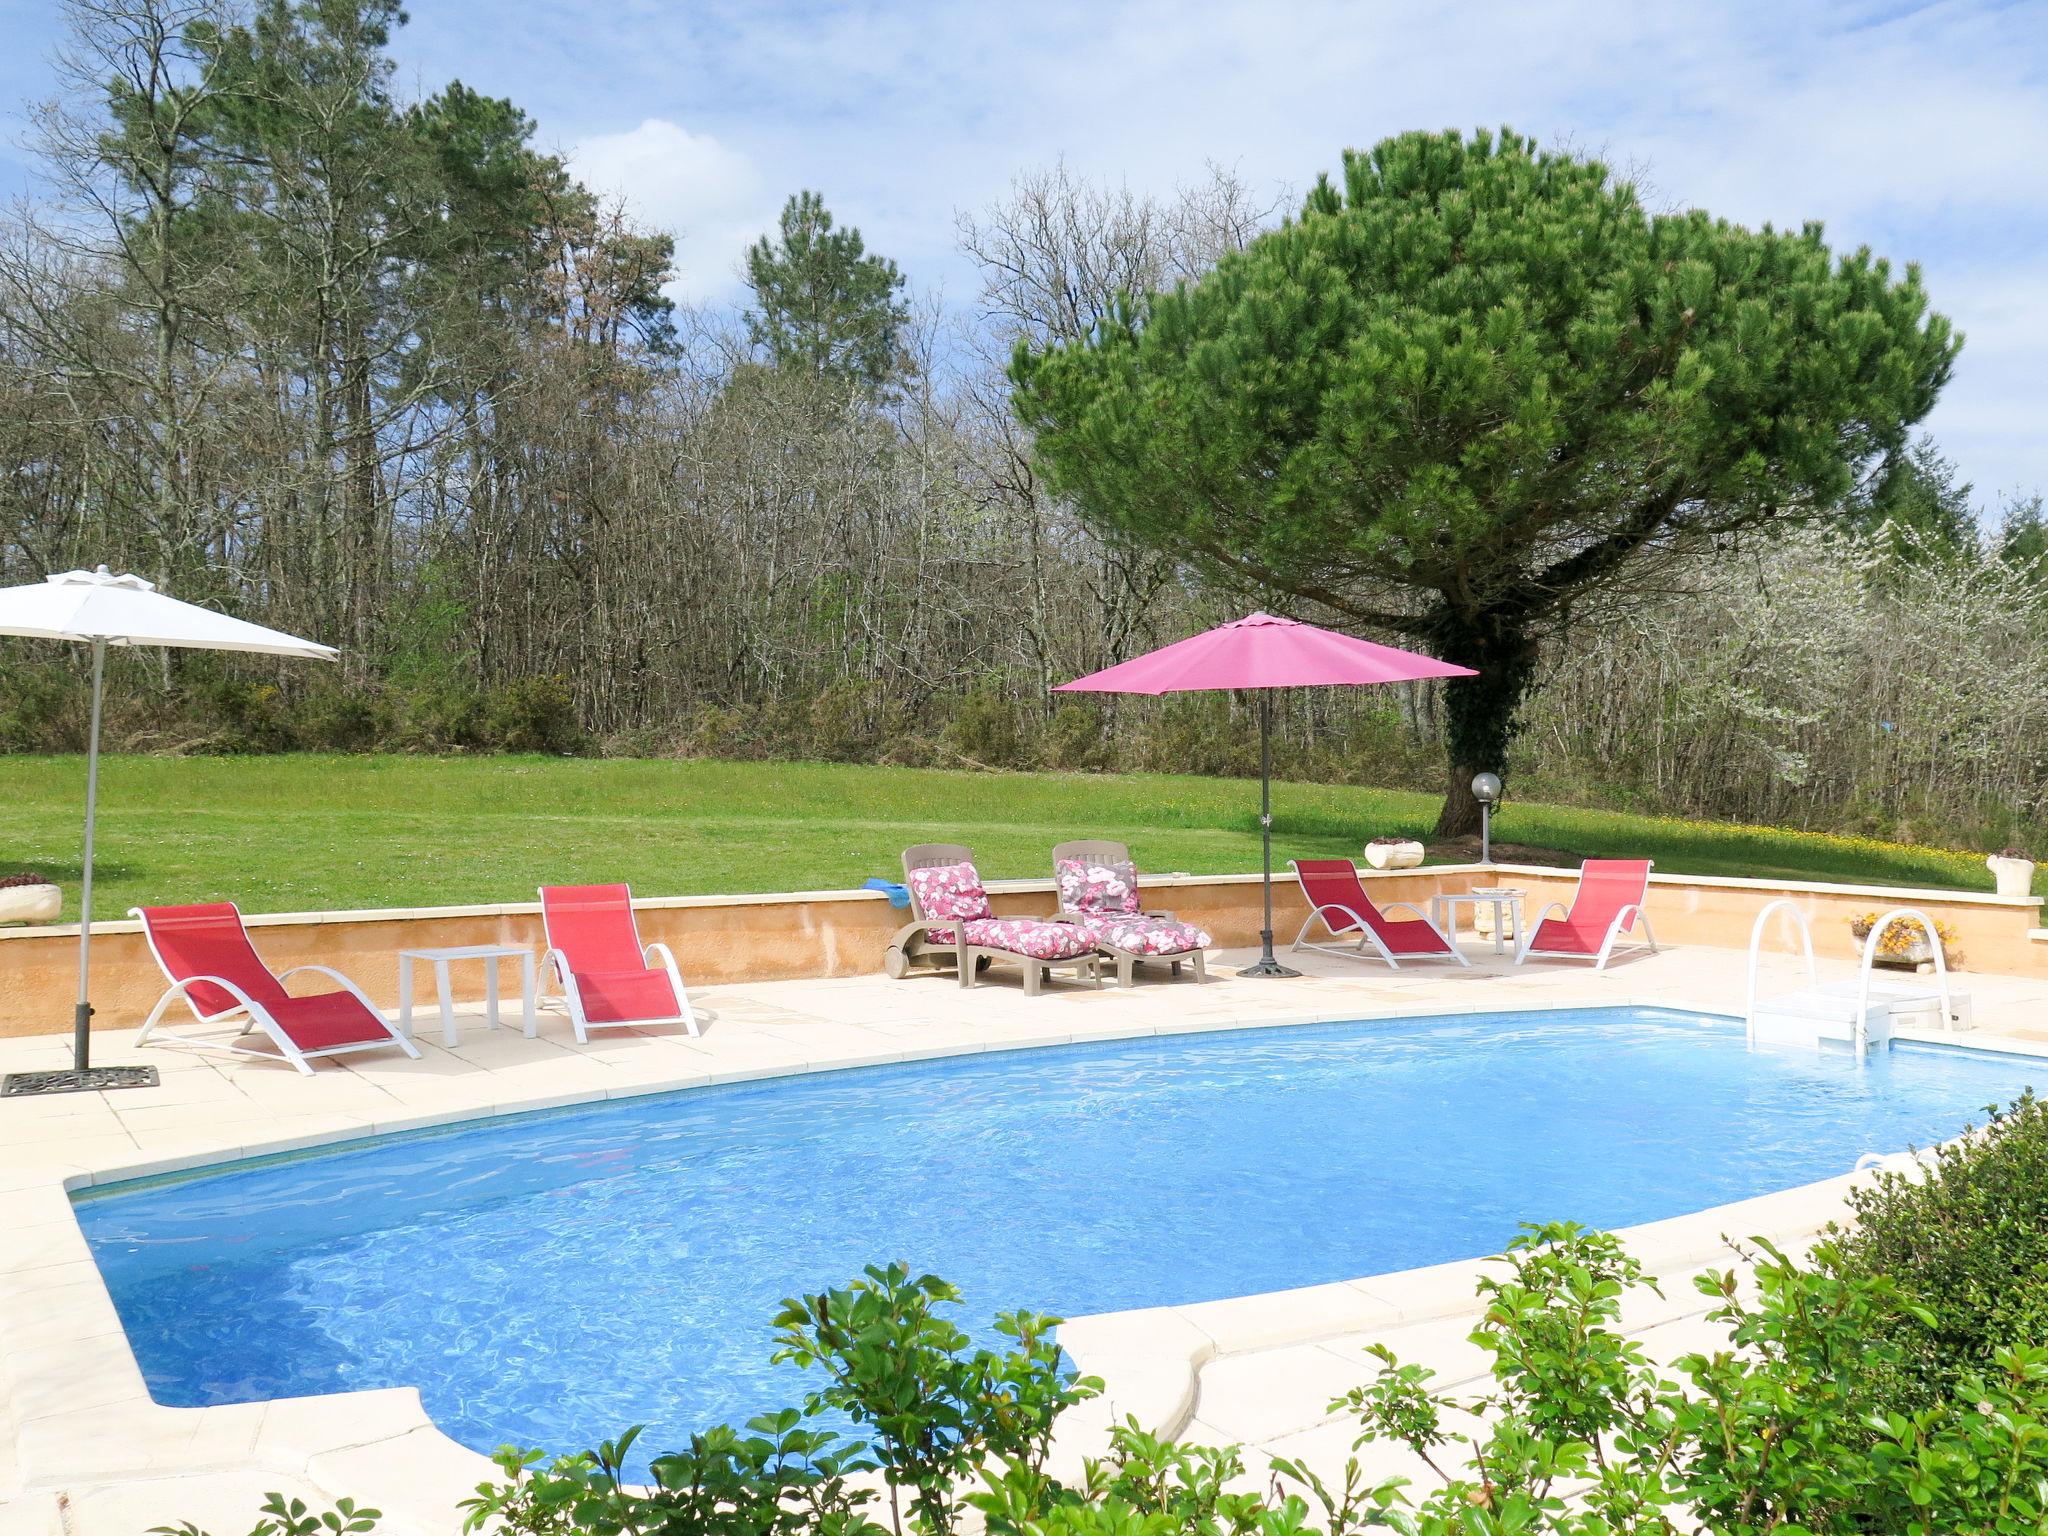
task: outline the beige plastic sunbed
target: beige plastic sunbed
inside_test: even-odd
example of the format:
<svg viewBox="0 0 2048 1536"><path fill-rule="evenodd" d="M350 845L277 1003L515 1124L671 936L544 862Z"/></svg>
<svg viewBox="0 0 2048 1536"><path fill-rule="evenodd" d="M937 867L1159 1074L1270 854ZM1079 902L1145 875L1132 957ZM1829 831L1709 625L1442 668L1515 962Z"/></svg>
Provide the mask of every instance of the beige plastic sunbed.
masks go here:
<svg viewBox="0 0 2048 1536"><path fill-rule="evenodd" d="M1147 962L1167 964L1173 976L1180 976L1184 962L1192 964L1197 983L1205 982L1207 934L1180 921L1172 911L1156 909L1114 914L1089 913L1069 905L1068 893L1060 888L1060 864L1067 859L1094 867L1130 866L1132 890L1136 889L1137 873L1127 845L1110 840L1073 840L1056 845L1052 852L1055 883L1061 910L1056 920L1084 927L1101 953L1115 963L1119 987L1132 986L1136 967Z"/></svg>
<svg viewBox="0 0 2048 1536"><path fill-rule="evenodd" d="M913 921L897 931L885 956L885 971L894 979L918 970L956 969L962 987L972 987L981 968L993 962L1020 966L1026 995L1038 996L1044 981L1055 971L1067 970L1099 987L1101 983L1100 957L1085 931L1045 919L1004 919L994 916L968 848L960 845L929 844L912 846L903 854L904 881L909 890ZM961 870L950 892L927 890L939 870ZM950 896L958 910L933 912L929 898L941 894Z"/></svg>

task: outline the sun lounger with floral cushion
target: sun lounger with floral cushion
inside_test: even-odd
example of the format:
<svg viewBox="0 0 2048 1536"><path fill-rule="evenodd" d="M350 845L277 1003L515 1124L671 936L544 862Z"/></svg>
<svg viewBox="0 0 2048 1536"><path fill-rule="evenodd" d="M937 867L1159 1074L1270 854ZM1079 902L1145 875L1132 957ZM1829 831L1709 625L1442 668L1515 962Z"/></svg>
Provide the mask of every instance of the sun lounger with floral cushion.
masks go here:
<svg viewBox="0 0 2048 1536"><path fill-rule="evenodd" d="M690 1036L701 1032L671 950L663 943L641 944L628 885L605 885L539 888L548 951L542 965L559 980L577 1041L585 1044L592 1029L681 1024Z"/></svg>
<svg viewBox="0 0 2048 1536"><path fill-rule="evenodd" d="M1009 919L996 917L967 847L957 845L929 844L907 848L902 859L914 919L893 938L885 964L889 975L898 978L914 968L935 968L949 957L963 987L972 986L983 963L1008 963L1021 967L1026 995L1038 996L1044 980L1055 970L1068 970L1100 987L1100 962L1093 939L1075 925L1041 919Z"/></svg>
<svg viewBox="0 0 2048 1536"><path fill-rule="evenodd" d="M160 1028L167 1010L182 999L202 1024L241 1024L237 1033L226 1040L194 1039L167 1032L161 1043L281 1059L310 1076L313 1059L394 1047L416 1060L421 1054L345 975L323 965L301 965L276 976L256 953L236 905L224 902L181 906L134 908L130 914L141 920L147 944L170 985L137 1035L138 1047ZM303 972L316 972L339 982L340 990L301 996L289 995L283 983ZM258 1031L276 1048L273 1052L246 1040Z"/></svg>
<svg viewBox="0 0 2048 1536"><path fill-rule="evenodd" d="M1349 958L1360 958L1371 952L1398 970L1403 959L1449 959L1464 967L1470 963L1452 940L1413 903L1392 902L1383 911L1367 896L1354 863L1350 859L1290 860L1311 910L1294 943L1294 950L1306 948ZM1306 942L1309 931L1320 920L1333 940L1357 934L1357 944L1340 949L1333 944ZM1388 914L1404 909L1415 913L1413 918L1392 918Z"/></svg>
<svg viewBox="0 0 2048 1536"><path fill-rule="evenodd" d="M1102 840L1074 840L1054 846L1052 859L1061 920L1084 928L1104 955L1115 963L1119 986L1132 986L1135 967L1148 961L1168 963L1173 975L1179 975L1184 961L1192 964L1197 982L1206 981L1206 949L1213 942L1208 932L1177 919L1171 911L1144 911L1141 906L1137 873L1126 844Z"/></svg>
<svg viewBox="0 0 2048 1536"><path fill-rule="evenodd" d="M1521 965L1531 956L1594 960L1597 970L1605 970L1623 934L1639 928L1643 938L1628 947L1658 950L1645 909L1652 860L1587 859L1582 864L1579 882L1569 909L1561 903L1551 903L1540 913L1515 962Z"/></svg>

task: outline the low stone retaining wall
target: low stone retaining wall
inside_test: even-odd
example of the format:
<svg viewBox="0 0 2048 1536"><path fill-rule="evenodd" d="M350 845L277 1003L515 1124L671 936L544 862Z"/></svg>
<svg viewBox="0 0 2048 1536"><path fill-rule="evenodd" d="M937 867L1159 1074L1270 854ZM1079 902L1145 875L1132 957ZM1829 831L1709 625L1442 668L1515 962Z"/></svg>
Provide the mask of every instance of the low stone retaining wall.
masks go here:
<svg viewBox="0 0 2048 1536"><path fill-rule="evenodd" d="M1659 942L1747 951L1758 914L1773 900L1791 898L1810 926L1817 957L1860 961L1861 945L1850 932L1853 919L1903 907L1917 909L1954 929L1964 969L2003 974L2048 976L2048 946L2038 937L2043 899L1953 891L1653 873L1647 907ZM1524 913L1532 921L1548 902L1569 902L1576 883L1576 871L1501 865L1494 872L1498 879L1466 882L1509 885L1525 891ZM1765 953L1797 953L1798 940L1789 923L1776 919L1765 939Z"/></svg>
<svg viewBox="0 0 2048 1536"><path fill-rule="evenodd" d="M692 984L842 976L878 972L890 938L908 917L877 892L820 891L730 896L644 897L637 904L643 939L668 943ZM1916 906L1954 926L1970 969L2048 976L2048 946L2028 938L2039 923L2040 899L1787 882L1655 876L1648 907L1660 942L1742 949L1762 904L1779 896L1795 897L1812 925L1818 954L1854 958L1848 920L1858 914L1900 905ZM275 970L319 962L348 972L379 1003L396 1005L399 950L484 944L544 945L537 903L486 906L249 915L257 947ZM77 927L0 929L0 1036L68 1032L75 986ZM1525 912L1532 918L1549 902L1570 900L1575 872L1529 866L1442 865L1395 872L1362 871L1375 900L1423 905L1435 894L1506 883L1525 891ZM97 1030L135 1028L161 993L163 983L135 921L94 924L93 965ZM1260 926L1259 877L1152 875L1142 881L1146 906L1170 909L1210 930L1222 948L1256 945ZM1051 881L1041 879L991 883L993 904L1001 915L1044 915L1055 907ZM1275 930L1284 948L1307 913L1298 888L1285 870L1275 883ZM459 977L462 996L481 995L481 979ZM430 1005L432 981L423 969L416 982Z"/></svg>

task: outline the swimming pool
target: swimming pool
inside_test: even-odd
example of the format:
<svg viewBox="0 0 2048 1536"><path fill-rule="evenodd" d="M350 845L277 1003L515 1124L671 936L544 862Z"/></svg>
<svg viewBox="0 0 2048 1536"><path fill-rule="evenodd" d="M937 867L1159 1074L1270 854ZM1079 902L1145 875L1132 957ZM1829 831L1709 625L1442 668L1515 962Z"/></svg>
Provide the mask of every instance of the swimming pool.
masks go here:
<svg viewBox="0 0 2048 1536"><path fill-rule="evenodd" d="M1000 1053L766 1081L487 1122L81 1194L76 1209L156 1400L181 1407L411 1383L446 1433L482 1451L506 1442L576 1450L644 1421L648 1449L801 1397L803 1373L769 1366L770 1318L782 1296L842 1283L867 1263L898 1258L961 1284L974 1325L1009 1307L1078 1313L1203 1300L1349 1278L1496 1251L1521 1220L1564 1218L1610 1227L1670 1216L1848 1171L1860 1154L1938 1141L2039 1078L2038 1063L1994 1054L1901 1047L1858 1066L1846 1053L1747 1049L1738 1023L1664 1011L1599 1009L1262 1029Z"/></svg>

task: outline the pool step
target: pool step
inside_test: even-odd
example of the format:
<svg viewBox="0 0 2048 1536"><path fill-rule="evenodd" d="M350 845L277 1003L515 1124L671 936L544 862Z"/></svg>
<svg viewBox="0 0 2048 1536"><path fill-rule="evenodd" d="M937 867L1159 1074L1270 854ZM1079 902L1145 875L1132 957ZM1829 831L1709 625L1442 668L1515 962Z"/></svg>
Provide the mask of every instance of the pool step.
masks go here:
<svg viewBox="0 0 2048 1536"><path fill-rule="evenodd" d="M1756 1001L1752 1018L1753 1038L1771 1044L1853 1044L1860 985L1853 980L1816 985ZM1864 1011L1865 1038L1872 1047L1888 1045L1896 1030L1968 1030L1974 1025L1969 993L1950 989L1945 1019L1940 990L1930 987L1871 985Z"/></svg>

